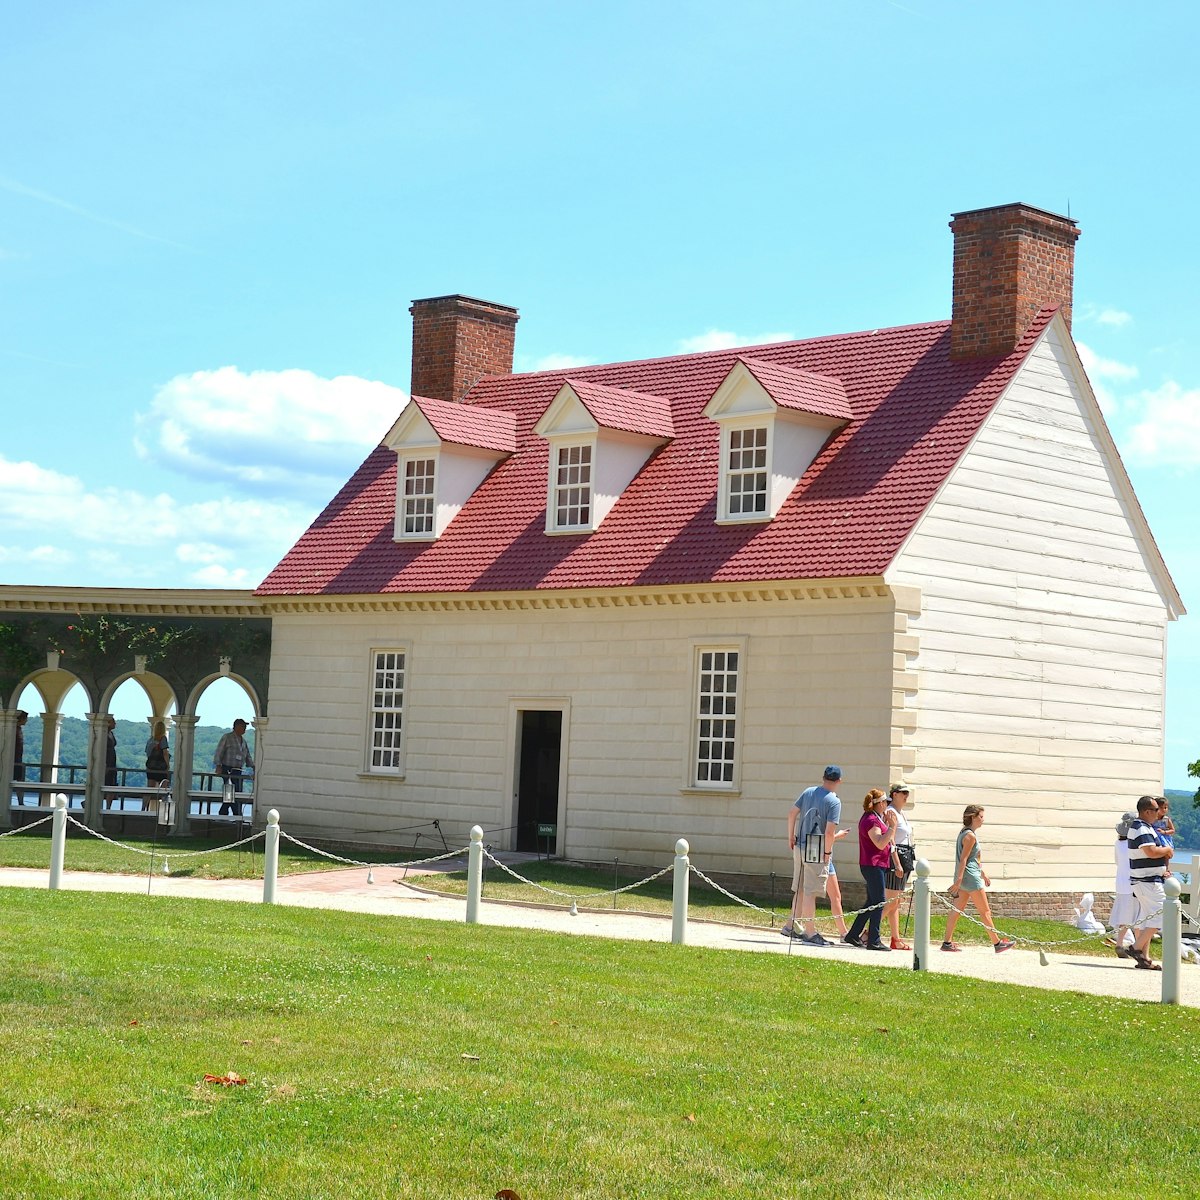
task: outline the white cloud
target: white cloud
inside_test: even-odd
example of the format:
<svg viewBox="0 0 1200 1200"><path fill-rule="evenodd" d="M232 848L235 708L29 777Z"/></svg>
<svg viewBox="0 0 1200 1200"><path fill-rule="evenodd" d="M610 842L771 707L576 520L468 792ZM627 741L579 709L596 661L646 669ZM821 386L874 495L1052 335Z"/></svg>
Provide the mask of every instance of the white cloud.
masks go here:
<svg viewBox="0 0 1200 1200"><path fill-rule="evenodd" d="M1137 377L1139 371L1136 366L1105 358L1099 355L1083 343L1077 343L1077 347L1086 370L1091 379L1101 378L1128 381Z"/></svg>
<svg viewBox="0 0 1200 1200"><path fill-rule="evenodd" d="M1103 307L1093 304L1086 304L1079 310L1077 315L1081 320L1092 322L1111 327L1120 328L1130 323L1134 319L1130 313L1109 307Z"/></svg>
<svg viewBox="0 0 1200 1200"><path fill-rule="evenodd" d="M377 445L407 402L407 393L388 385L351 376L326 379L301 369L244 373L233 366L177 376L158 390L147 412L138 415L135 447L141 456L196 478L234 483L269 494L328 495L342 484L370 449Z"/></svg>
<svg viewBox="0 0 1200 1200"><path fill-rule="evenodd" d="M681 340L679 344L679 350L684 353L693 353L733 348L739 346L767 344L794 340L795 334L787 332L780 332L746 335L714 329L702 334Z"/></svg>
<svg viewBox="0 0 1200 1200"><path fill-rule="evenodd" d="M1122 440L1123 452L1127 453L1132 461L1147 465L1166 465L1194 468L1200 460L1200 388L1185 388L1175 381L1168 381L1156 389L1142 392L1134 400L1132 405L1138 416L1128 427Z"/></svg>
<svg viewBox="0 0 1200 1200"><path fill-rule="evenodd" d="M529 359L518 356L519 370L536 372L566 370L588 366L595 363L596 359L557 353L552 353L536 359Z"/></svg>
<svg viewBox="0 0 1200 1200"><path fill-rule="evenodd" d="M64 564L72 561L72 555L61 547L44 544L28 547L0 546L0 563L9 563L18 564L27 563L40 565L49 564Z"/></svg>
<svg viewBox="0 0 1200 1200"><path fill-rule="evenodd" d="M193 573L191 577L193 583L201 587L237 589L246 589L256 587L261 578L245 568L229 569L219 565L213 564Z"/></svg>
<svg viewBox="0 0 1200 1200"><path fill-rule="evenodd" d="M180 586L203 583L221 571L223 578L244 581L221 586L253 586L282 556L312 520L312 504L241 499L228 495L201 502L181 502L166 494L151 495L131 489L111 487L90 491L79 478L27 461L15 462L0 456L0 528L7 544L0 553L0 563L20 564L31 582L60 583L69 581L61 568L86 558L88 583L135 583L147 586ZM77 565L70 570L72 583L79 572Z"/></svg>
<svg viewBox="0 0 1200 1200"><path fill-rule="evenodd" d="M1087 345L1078 341L1076 345L1100 407L1106 416L1111 416L1121 410L1122 404L1108 383L1113 380L1118 383L1129 382L1138 376L1138 367L1100 356Z"/></svg>

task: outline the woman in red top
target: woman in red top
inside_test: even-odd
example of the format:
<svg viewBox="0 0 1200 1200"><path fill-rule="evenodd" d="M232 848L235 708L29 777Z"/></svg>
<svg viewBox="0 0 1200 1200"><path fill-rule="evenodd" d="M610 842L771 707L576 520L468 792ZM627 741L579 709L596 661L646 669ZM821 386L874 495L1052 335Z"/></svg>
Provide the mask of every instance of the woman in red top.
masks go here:
<svg viewBox="0 0 1200 1200"><path fill-rule="evenodd" d="M881 789L872 789L863 800L863 814L859 823L860 869L866 888L866 906L870 911L859 912L843 941L853 946L863 948L862 935L865 928L868 932L867 950L887 951L891 948L881 940L880 929L885 893L885 875L890 865L891 853L896 833L896 818L887 808L887 798Z"/></svg>

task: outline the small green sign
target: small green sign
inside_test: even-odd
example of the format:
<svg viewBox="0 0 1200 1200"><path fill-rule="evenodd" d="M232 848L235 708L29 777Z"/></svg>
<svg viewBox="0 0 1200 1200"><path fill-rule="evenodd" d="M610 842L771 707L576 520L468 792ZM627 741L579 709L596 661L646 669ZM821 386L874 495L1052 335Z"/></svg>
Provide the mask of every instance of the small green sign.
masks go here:
<svg viewBox="0 0 1200 1200"><path fill-rule="evenodd" d="M558 827L554 824L538 824L537 829L537 836L540 838L552 838L556 837Z"/></svg>

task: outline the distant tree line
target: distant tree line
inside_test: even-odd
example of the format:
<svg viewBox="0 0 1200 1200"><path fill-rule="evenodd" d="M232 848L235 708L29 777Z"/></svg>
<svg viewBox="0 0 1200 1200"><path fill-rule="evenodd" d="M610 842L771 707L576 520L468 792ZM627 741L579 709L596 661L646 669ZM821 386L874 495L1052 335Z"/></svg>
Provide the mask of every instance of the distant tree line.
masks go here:
<svg viewBox="0 0 1200 1200"><path fill-rule="evenodd" d="M1194 806L1192 793L1186 791L1168 789L1165 794L1170 802L1170 812L1176 827L1175 844L1182 848L1189 848L1200 851L1200 809Z"/></svg>
<svg viewBox="0 0 1200 1200"><path fill-rule="evenodd" d="M117 719L116 726L118 767L145 770L145 746L151 731L148 723ZM88 722L80 718L65 717L62 722L58 760L60 764L86 765L87 760ZM221 726L196 726L193 759L193 771L211 771L213 755L220 737L229 730ZM40 760L42 740L42 721L40 716L31 713L25 727L24 756L25 763L36 763ZM253 752L254 734L252 729L247 731L246 738Z"/></svg>

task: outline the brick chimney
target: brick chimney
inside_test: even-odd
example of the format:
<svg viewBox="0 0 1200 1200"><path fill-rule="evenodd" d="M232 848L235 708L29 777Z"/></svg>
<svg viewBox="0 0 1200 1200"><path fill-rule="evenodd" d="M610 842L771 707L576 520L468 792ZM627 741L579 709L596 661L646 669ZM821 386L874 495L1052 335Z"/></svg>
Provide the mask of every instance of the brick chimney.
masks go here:
<svg viewBox="0 0 1200 1200"><path fill-rule="evenodd" d="M968 360L1009 354L1040 308L1060 304L1069 327L1071 319L1075 243L1081 231L1073 220L1020 203L1015 203L954 214L950 226L954 239L951 359Z"/></svg>
<svg viewBox="0 0 1200 1200"><path fill-rule="evenodd" d="M411 393L458 403L482 376L512 373L516 323L519 318L516 308L459 295L414 300L410 308L413 319L413 337Z"/></svg>

